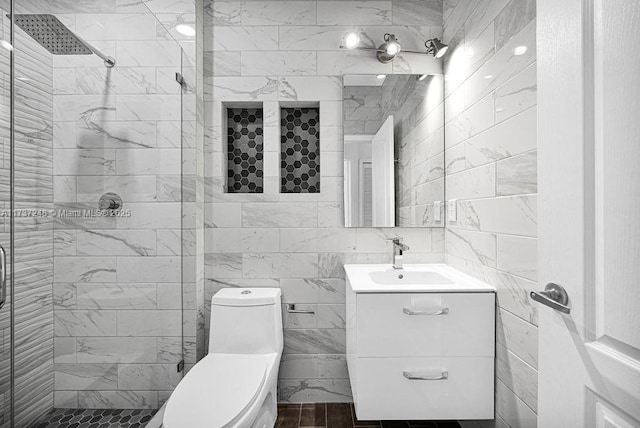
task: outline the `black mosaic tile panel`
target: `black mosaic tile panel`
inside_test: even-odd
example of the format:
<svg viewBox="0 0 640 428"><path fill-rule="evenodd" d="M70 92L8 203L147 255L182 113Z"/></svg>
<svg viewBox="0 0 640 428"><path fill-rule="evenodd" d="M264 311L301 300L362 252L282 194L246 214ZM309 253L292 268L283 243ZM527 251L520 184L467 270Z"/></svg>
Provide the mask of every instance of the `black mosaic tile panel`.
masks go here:
<svg viewBox="0 0 640 428"><path fill-rule="evenodd" d="M227 183L227 193L263 193L263 110L255 108L228 108L227 113L227 154L227 168L228 172Z"/></svg>
<svg viewBox="0 0 640 428"><path fill-rule="evenodd" d="M320 153L319 140L320 136L319 127L319 108L282 108L281 113L281 193L320 193Z"/></svg>
<svg viewBox="0 0 640 428"><path fill-rule="evenodd" d="M152 419L157 410L153 409L54 409L33 427L38 428L76 428L142 428Z"/></svg>

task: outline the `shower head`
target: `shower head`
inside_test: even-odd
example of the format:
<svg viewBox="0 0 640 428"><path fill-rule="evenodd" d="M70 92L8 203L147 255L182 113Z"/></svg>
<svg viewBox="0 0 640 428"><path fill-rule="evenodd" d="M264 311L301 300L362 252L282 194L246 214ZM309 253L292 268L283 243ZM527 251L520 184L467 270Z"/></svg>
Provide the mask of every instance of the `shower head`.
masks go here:
<svg viewBox="0 0 640 428"><path fill-rule="evenodd" d="M89 55L94 53L104 60L107 67L112 67L116 64L114 59L106 56L68 29L56 16L48 14L17 14L13 16L15 24L51 53L55 55Z"/></svg>

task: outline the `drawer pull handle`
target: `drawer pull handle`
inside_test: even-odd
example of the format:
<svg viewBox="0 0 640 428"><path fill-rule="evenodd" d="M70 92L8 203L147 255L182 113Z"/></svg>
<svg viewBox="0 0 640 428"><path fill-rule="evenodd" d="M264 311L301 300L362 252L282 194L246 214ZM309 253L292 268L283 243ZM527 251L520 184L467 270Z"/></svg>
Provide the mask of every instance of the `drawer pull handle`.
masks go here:
<svg viewBox="0 0 640 428"><path fill-rule="evenodd" d="M440 375L435 375L431 376L427 375L415 375L408 371L404 371L403 374L404 377L410 380L447 380L448 378L448 371L442 371Z"/></svg>
<svg viewBox="0 0 640 428"><path fill-rule="evenodd" d="M406 315L445 315L449 313L449 308L445 307L435 311L415 311L408 308L404 308L403 311Z"/></svg>

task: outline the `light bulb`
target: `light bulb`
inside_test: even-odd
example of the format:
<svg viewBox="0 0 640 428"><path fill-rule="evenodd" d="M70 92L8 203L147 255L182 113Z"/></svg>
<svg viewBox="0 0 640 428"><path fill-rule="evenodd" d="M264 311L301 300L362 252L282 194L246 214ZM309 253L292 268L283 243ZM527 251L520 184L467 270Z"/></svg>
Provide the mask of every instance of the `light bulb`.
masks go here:
<svg viewBox="0 0 640 428"><path fill-rule="evenodd" d="M435 58L439 58L438 59L444 56L448 49L448 46L446 45L439 50L435 56Z"/></svg>
<svg viewBox="0 0 640 428"><path fill-rule="evenodd" d="M391 56L395 56L396 55L400 52L401 48L400 44L394 41L388 43L386 47L386 51L387 55Z"/></svg>
<svg viewBox="0 0 640 428"><path fill-rule="evenodd" d="M356 48L359 44L360 43L360 39L359 35L355 32L351 32L347 33L344 39L346 49L352 49Z"/></svg>
<svg viewBox="0 0 640 428"><path fill-rule="evenodd" d="M377 79L385 79L386 77L386 75L384 74L379 74L375 77L377 77Z"/></svg>

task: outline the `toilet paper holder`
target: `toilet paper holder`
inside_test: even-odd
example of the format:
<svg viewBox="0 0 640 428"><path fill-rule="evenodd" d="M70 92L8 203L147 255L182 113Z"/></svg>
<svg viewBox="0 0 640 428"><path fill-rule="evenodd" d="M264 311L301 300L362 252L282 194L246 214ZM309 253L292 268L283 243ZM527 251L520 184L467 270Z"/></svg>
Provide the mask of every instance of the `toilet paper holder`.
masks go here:
<svg viewBox="0 0 640 428"><path fill-rule="evenodd" d="M296 309L296 304L294 303L288 303L287 302L286 307L288 313L299 314L315 314L315 311L309 310L300 310Z"/></svg>

